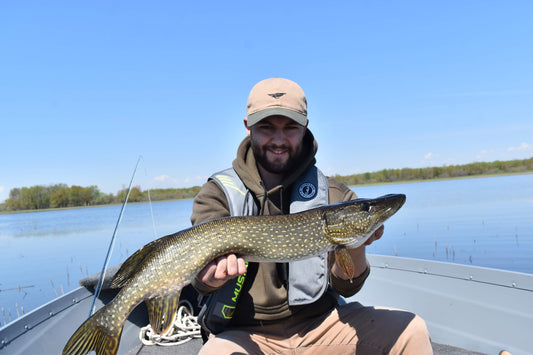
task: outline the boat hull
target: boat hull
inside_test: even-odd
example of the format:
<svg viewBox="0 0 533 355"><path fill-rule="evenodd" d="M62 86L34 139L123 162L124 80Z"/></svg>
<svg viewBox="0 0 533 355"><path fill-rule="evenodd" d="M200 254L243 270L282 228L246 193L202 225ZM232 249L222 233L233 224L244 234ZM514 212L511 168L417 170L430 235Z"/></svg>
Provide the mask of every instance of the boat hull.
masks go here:
<svg viewBox="0 0 533 355"><path fill-rule="evenodd" d="M376 305L404 309L419 314L427 323L434 345L435 354L468 354L479 353L496 354L505 349L514 355L530 353L529 332L533 323L533 275L500 270L423 260L386 256L368 255L372 271L363 288L358 294L344 301L349 302L359 302L365 305ZM0 354L59 354L74 331L87 318L93 295L89 288L81 287L48 303L5 326L0 329ZM164 354L170 352L174 354L196 354L201 346L201 339L196 339L184 345L169 348L155 347L142 347L138 337L140 328L149 323L145 306L141 305L133 311L125 325L118 354ZM94 308L98 309L113 299L118 290L108 289L103 291Z"/></svg>

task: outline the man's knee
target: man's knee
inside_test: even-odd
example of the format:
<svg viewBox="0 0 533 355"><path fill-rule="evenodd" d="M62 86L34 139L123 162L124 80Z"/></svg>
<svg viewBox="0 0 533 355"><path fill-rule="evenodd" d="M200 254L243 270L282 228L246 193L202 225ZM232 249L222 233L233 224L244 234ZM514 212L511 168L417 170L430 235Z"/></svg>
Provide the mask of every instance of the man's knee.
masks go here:
<svg viewBox="0 0 533 355"><path fill-rule="evenodd" d="M426 323L425 322L420 316L416 315L415 316L408 326L408 330L414 335L412 336L418 336L428 338L429 334Z"/></svg>
<svg viewBox="0 0 533 355"><path fill-rule="evenodd" d="M223 338L214 337L210 337L200 350L198 355L225 354L247 354L244 349L234 342Z"/></svg>
<svg viewBox="0 0 533 355"><path fill-rule="evenodd" d="M235 331L231 330L220 333L216 336L211 335L207 341L200 350L199 355L205 355L218 354L222 355L229 354L235 355L250 354L260 354L262 353L257 345L252 340L249 333L242 331Z"/></svg>
<svg viewBox="0 0 533 355"><path fill-rule="evenodd" d="M416 315L411 321L404 331L391 351L392 354L396 353L411 354L433 354L429 333L425 321L420 316Z"/></svg>

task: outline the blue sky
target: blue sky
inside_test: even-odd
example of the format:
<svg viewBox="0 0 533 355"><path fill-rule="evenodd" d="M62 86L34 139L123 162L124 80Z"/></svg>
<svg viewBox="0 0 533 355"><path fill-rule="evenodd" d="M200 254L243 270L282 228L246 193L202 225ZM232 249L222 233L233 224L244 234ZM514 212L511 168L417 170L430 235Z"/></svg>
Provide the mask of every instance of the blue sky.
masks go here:
<svg viewBox="0 0 533 355"><path fill-rule="evenodd" d="M85 186L97 185L101 191L114 193L128 184L138 157L143 156L134 184L143 188L200 186L211 173L229 166L245 133L242 121L249 89L258 81L275 75L297 81L308 95L310 128L319 142L318 165L328 174L349 174L391 168L439 166L484 161L530 158L533 154L533 37L532 1L329 1L211 1L16 1L0 3L0 142L0 202L7 198L12 188L60 183Z"/></svg>

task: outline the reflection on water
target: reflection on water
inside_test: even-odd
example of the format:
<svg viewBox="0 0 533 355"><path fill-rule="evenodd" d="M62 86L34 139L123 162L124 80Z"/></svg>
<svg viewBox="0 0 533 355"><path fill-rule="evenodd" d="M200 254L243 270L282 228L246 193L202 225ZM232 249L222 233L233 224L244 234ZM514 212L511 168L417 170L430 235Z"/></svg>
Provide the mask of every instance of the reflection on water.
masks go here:
<svg viewBox="0 0 533 355"><path fill-rule="evenodd" d="M501 177L373 186L355 187L354 191L361 197L374 197L390 193L403 193L407 195L407 203L387 224L384 237L367 248L369 253L435 260L533 273L533 174ZM2 253L0 257L0 306L7 321L31 310L61 294L76 288L79 279L100 271L120 210L120 206L103 207L6 215L0 215L0 242ZM154 239L189 227L192 200L153 203L153 221L148 204L128 205L125 210L110 265L121 262L141 246Z"/></svg>

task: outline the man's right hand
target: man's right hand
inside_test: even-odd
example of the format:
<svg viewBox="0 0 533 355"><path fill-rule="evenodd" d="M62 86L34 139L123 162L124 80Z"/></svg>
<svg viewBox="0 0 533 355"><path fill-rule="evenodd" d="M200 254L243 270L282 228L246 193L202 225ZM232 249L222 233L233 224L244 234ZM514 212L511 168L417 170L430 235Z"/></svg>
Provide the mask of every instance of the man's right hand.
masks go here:
<svg viewBox="0 0 533 355"><path fill-rule="evenodd" d="M200 281L213 288L218 288L225 284L229 280L244 274L246 273L246 268L244 259L242 257L238 257L234 254L227 254L229 255L222 256L209 263L197 276Z"/></svg>

